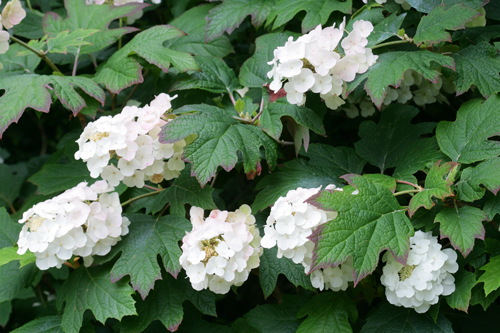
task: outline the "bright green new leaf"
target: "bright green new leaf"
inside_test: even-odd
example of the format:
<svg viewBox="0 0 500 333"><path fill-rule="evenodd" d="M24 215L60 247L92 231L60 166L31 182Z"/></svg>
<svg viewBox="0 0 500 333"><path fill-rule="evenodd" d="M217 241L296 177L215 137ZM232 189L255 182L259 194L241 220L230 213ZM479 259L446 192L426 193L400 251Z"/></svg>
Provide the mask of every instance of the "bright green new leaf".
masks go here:
<svg viewBox="0 0 500 333"><path fill-rule="evenodd" d="M443 4L432 9L427 16L422 17L413 40L415 44L419 45L423 43L432 45L444 41L452 41L451 35L445 30L452 30L465 29L465 23L480 15L477 10L465 7L463 5L459 4L448 7Z"/></svg>
<svg viewBox="0 0 500 333"><path fill-rule="evenodd" d="M426 79L436 83L440 75L435 64L454 69L454 62L453 58L429 51L416 51L412 52L404 51L397 51L380 54L376 64L370 67L367 72L356 76L355 80L347 84L348 92L352 92L356 87L367 79L364 88L374 103L380 108L383 102L388 86L391 85L395 87L399 86L404 76L405 71L409 69L413 69L419 73Z"/></svg>
<svg viewBox="0 0 500 333"><path fill-rule="evenodd" d="M181 71L195 71L199 69L194 59L190 54L169 49L162 45L164 41L187 35L183 31L168 25L157 25L138 34L122 48L113 54L103 66L98 68L98 72L95 78L96 82L104 84L112 93L118 93L125 88L135 84L143 82L142 67L138 62L129 56L135 54L143 58L149 63L157 66L164 71L167 72L171 64Z"/></svg>
<svg viewBox="0 0 500 333"><path fill-rule="evenodd" d="M260 127L268 134L272 137L277 140L280 138L283 129L283 125L281 119L282 117L287 116L291 117L295 120L297 124L304 126L318 134L326 136L322 120L314 111L304 106L292 105L281 100L274 103L270 103L267 108L264 109L260 118Z"/></svg>
<svg viewBox="0 0 500 333"><path fill-rule="evenodd" d="M24 177L16 173L14 173L8 165L2 163L0 166L0 207L13 207L14 201L18 196L20 192L21 186L23 185ZM1 115L0 120L1 122Z"/></svg>
<svg viewBox="0 0 500 333"><path fill-rule="evenodd" d="M91 183L95 182L97 180L91 178L86 163L80 160L75 160L71 163L67 164L60 164L52 163L46 164L36 173L28 179L31 182L38 186L38 194L50 194L62 191L75 186L84 181Z"/></svg>
<svg viewBox="0 0 500 333"><path fill-rule="evenodd" d="M5 247L0 249L0 266L4 265L12 261L19 260L20 262L20 268L27 265L28 264L35 262L36 258L34 254L28 251L23 255L22 255L17 254L18 247Z"/></svg>
<svg viewBox="0 0 500 333"><path fill-rule="evenodd" d="M426 209L431 209L435 204L433 197L443 200L447 197L454 195L451 187L454 181L448 180L448 176L454 169L458 167L458 163L454 162L447 162L441 165L439 160L432 167L426 177L425 183L423 191L416 193L410 201L408 209L410 217L416 212L418 208L423 207Z"/></svg>
<svg viewBox="0 0 500 333"><path fill-rule="evenodd" d="M68 47L74 46L75 47L87 45L91 45L92 44L85 39L100 30L94 29L78 29L71 32L67 30L59 33L54 37L48 38L46 42L47 48L46 52L53 53L62 53L66 54L68 51Z"/></svg>
<svg viewBox="0 0 500 333"><path fill-rule="evenodd" d="M206 18L207 22L205 40L208 42L221 35L225 32L231 34L243 21L250 14L252 23L258 29L271 13L275 7L277 0L225 0L225 1L211 10Z"/></svg>
<svg viewBox="0 0 500 333"><path fill-rule="evenodd" d="M478 99L472 100L462 104L457 114L457 118L455 122L441 121L436 128L436 137L441 150L453 160L462 163L472 163L500 155L500 142L487 140L493 136L498 135L500 126L500 95L493 95L485 101Z"/></svg>
<svg viewBox="0 0 500 333"><path fill-rule="evenodd" d="M456 184L458 189L459 199L470 202L481 199L485 193L485 189L479 185L482 185L496 195L500 189L500 157L496 157L484 161L480 163L475 167L469 167L464 169L460 177L460 181Z"/></svg>
<svg viewBox="0 0 500 333"><path fill-rule="evenodd" d="M268 17L266 25L274 24L272 29L276 29L293 19L295 15L302 11L306 12L305 16L302 20L302 33L305 33L314 28L319 24L323 25L326 23L332 12L339 11L345 14L351 14L352 0L306 0L279 0Z"/></svg>
<svg viewBox="0 0 500 333"><path fill-rule="evenodd" d="M9 46L9 50L4 54L0 54L0 61L4 68L0 71L0 77L16 75L29 74L34 74L35 70L38 66L42 59L31 52L26 56L18 56L18 53L23 51L26 49L20 45L16 43L14 43Z"/></svg>
<svg viewBox="0 0 500 333"><path fill-rule="evenodd" d="M367 37L368 41L367 47L371 47L386 40L390 38L398 35L398 32L407 14L405 13L398 16L394 13L386 18L382 21L374 26L374 28L370 35Z"/></svg>
<svg viewBox="0 0 500 333"><path fill-rule="evenodd" d="M304 267L300 264L295 264L292 260L285 257L277 258L277 246L270 249L264 249L264 254L260 257L259 274L259 281L265 298L269 297L275 289L279 274L284 274L290 282L294 284L296 287L301 286L306 289L314 290L309 277L304 272Z"/></svg>
<svg viewBox="0 0 500 333"><path fill-rule="evenodd" d="M317 333L328 332L351 333L352 329L348 319L355 323L358 315L356 307L348 296L342 291L336 292L326 292L315 296L297 312L297 318L308 316L300 325L297 332L302 333Z"/></svg>
<svg viewBox="0 0 500 333"><path fill-rule="evenodd" d="M196 56L195 59L201 71L199 72L195 72L187 76L181 78L174 83L170 89L171 91L191 89L201 89L216 93L231 93L240 87L238 80L234 72L222 59L214 57Z"/></svg>
<svg viewBox="0 0 500 333"><path fill-rule="evenodd" d="M354 144L357 154L373 165L379 167L382 173L388 168L396 166L415 141L419 139L422 134L431 133L435 126L435 123L427 123L411 124L410 121L418 114L419 110L414 107L406 105L393 104L382 112L379 124L376 124L372 121L365 121L360 125L358 134L361 139Z"/></svg>
<svg viewBox="0 0 500 333"><path fill-rule="evenodd" d="M465 206L458 208L445 208L436 215L435 222L440 222L440 228L441 238L449 238L452 246L460 251L465 258L472 250L474 246L474 241L476 238L484 240L485 230L482 221L485 221L487 218L486 214L478 208L470 206Z"/></svg>
<svg viewBox="0 0 500 333"><path fill-rule="evenodd" d="M282 304L278 305L265 304L263 305L258 305L242 317L246 320L247 325L259 332L265 333L282 332L296 332L299 326L301 321L297 319L297 313L304 303L304 299L299 297L286 294L282 294Z"/></svg>
<svg viewBox="0 0 500 333"><path fill-rule="evenodd" d="M62 316L44 316L31 321L21 327L20 327L11 332L14 333L31 333L35 332L40 333L59 333L63 332L62 329Z"/></svg>
<svg viewBox="0 0 500 333"><path fill-rule="evenodd" d="M58 309L61 310L63 303L67 303L62 318L62 327L65 333L79 333L83 318L86 310L91 310L97 320L104 324L107 318L114 318L120 320L124 316L137 314L134 305L135 302L131 295L135 292L129 285L128 278L112 283L110 277L110 265L99 265L101 266L88 267L80 266L77 270L73 271L67 280L65 280L58 293L57 302Z"/></svg>
<svg viewBox="0 0 500 333"><path fill-rule="evenodd" d="M418 314L414 309L394 306L387 303L383 303L378 310L370 314L365 325L361 328L361 333L391 332L406 333L453 333L452 324L444 315L443 313L439 313L436 321L433 320L430 314L426 313L422 314Z"/></svg>
<svg viewBox="0 0 500 333"><path fill-rule="evenodd" d="M201 312L209 315L216 316L215 307L215 295L208 290L196 291L192 288L188 279L184 275L174 279L171 275L166 275L163 280L157 281L154 288L144 301L138 301L136 305L138 316L129 316L124 318L121 322L120 331L125 333L132 332L143 332L153 320L158 320L171 332L176 331L184 317L183 302L189 300Z"/></svg>
<svg viewBox="0 0 500 333"><path fill-rule="evenodd" d="M465 7L474 9L478 9L484 6L487 2L487 0L407 0L407 2L414 8L420 12L427 13L431 12L435 8L442 4L446 5L446 8L450 7L457 4L461 4Z"/></svg>
<svg viewBox="0 0 500 333"><path fill-rule="evenodd" d="M455 279L455 291L450 295L446 296L446 300L449 306L452 308L467 312L471 298L471 294L472 290L476 283L476 276L475 274L464 269L461 268L453 275Z"/></svg>
<svg viewBox="0 0 500 333"><path fill-rule="evenodd" d="M64 106L70 110L76 115L86 104L82 97L75 89L80 88L87 94L98 100L104 106L105 95L104 92L95 82L88 78L75 76L62 76L54 75L46 76L30 74L4 77L0 78L0 90L5 90L5 92L0 98L0 108L3 110L0 116L0 137L8 126L13 122L17 122L23 113L25 109L29 107L42 112L49 112L52 103L52 99L47 87L52 85L53 91Z"/></svg>
<svg viewBox="0 0 500 333"><path fill-rule="evenodd" d="M492 292L500 288L500 278L499 280L500 272L500 256L497 256L490 258L490 261L479 269L485 271L478 280L478 283L484 282L484 290L486 297Z"/></svg>
<svg viewBox="0 0 500 333"><path fill-rule="evenodd" d="M329 145L311 144L307 153L302 154L309 157L309 161L302 159L297 159L287 162L275 172L263 178L256 186L256 190L261 190L257 195L252 207L254 211L262 210L269 206L273 205L280 196L285 196L288 191L295 189L299 187L306 188L315 188L332 184L339 186L344 185L340 178L344 174L357 174L361 173L366 162L355 153L353 149L345 147L341 147L335 148Z"/></svg>
<svg viewBox="0 0 500 333"><path fill-rule="evenodd" d="M160 141L168 143L176 142L194 133L198 135L196 139L184 149L184 159L192 164L191 174L197 178L202 187L216 174L218 166L222 166L227 171L232 170L238 161L238 151L242 153L244 170L248 178L261 173L261 158L260 147L264 147L267 161L271 171L276 164L277 157L276 150L276 143L259 128L255 126L241 123L221 109L213 107L212 112L202 112L195 114L189 114L178 117L164 126L160 134Z"/></svg>
<svg viewBox="0 0 500 333"><path fill-rule="evenodd" d="M309 199L310 203L321 209L338 212L337 218L318 227L309 238L315 243L313 254L312 270L339 265L352 255L354 262L354 281L355 285L374 270L378 264L379 254L384 250L389 250L399 262L405 263L407 254L409 250L409 237L413 236L414 230L412 224L406 215L404 207L401 207L391 191L384 186L370 181L362 176L354 175L347 175L343 177L355 188L360 191L355 196L347 191L323 191Z"/></svg>
<svg viewBox="0 0 500 333"><path fill-rule="evenodd" d="M79 29L88 30L96 30L98 31L84 39L89 45L82 45L78 53L81 54L88 54L96 52L104 48L117 41L121 36L138 30L132 27L118 27L114 29L109 29L109 25L113 21L130 15L145 7L145 4L135 3L119 6L113 6L112 4L106 3L99 6L95 5L88 5L83 1L66 0L65 4L67 15L65 19L53 12L49 12L45 14L43 21L43 27L45 34L50 37L54 37L64 31L69 31L71 34ZM77 47L68 50L73 53L77 53Z"/></svg>

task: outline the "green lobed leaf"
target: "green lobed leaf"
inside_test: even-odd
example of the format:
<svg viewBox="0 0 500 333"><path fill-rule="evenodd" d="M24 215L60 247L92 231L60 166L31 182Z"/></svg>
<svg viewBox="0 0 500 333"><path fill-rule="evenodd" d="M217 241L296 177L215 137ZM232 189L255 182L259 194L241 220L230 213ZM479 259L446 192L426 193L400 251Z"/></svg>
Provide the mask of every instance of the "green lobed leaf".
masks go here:
<svg viewBox="0 0 500 333"><path fill-rule="evenodd" d="M493 291L487 296L485 296L484 289L482 285L477 284L472 290L472 293L470 301L470 305L481 305L484 311L486 311L493 302L499 297L500 297L500 289Z"/></svg>
<svg viewBox="0 0 500 333"><path fill-rule="evenodd" d="M468 27L467 29L454 32L452 35L452 39L454 42L458 40L460 43L461 47L472 45L476 45L482 42L490 42L490 40L500 37L500 25L493 25L492 26L474 27Z"/></svg>
<svg viewBox="0 0 500 333"><path fill-rule="evenodd" d="M449 174L453 172L458 167L458 163L454 162L447 162L440 165L441 161L437 161L431 168L426 177L424 188L422 191L415 194L410 201L408 209L410 217L416 212L418 208L423 207L426 209L431 209L435 204L432 198L437 198L443 200L447 197L454 196L453 192L451 188L454 182L448 179Z"/></svg>
<svg viewBox="0 0 500 333"><path fill-rule="evenodd" d="M13 261L1 266L0 267L0 303L14 299L19 292L29 286L39 271L36 267L34 263L29 264L20 269L20 263L16 261Z"/></svg>
<svg viewBox="0 0 500 333"><path fill-rule="evenodd" d="M34 332L41 333L58 333L62 332L62 316L44 316L31 321L16 329L11 333L30 333Z"/></svg>
<svg viewBox="0 0 500 333"><path fill-rule="evenodd" d="M382 173L388 168L396 166L412 144L423 134L430 133L435 128L435 123L427 122L428 123L411 124L410 121L418 114L419 110L414 107L406 105L393 104L382 112L379 124L376 124L372 121L365 121L360 125L358 134L361 139L354 144L357 154L372 164L380 168Z"/></svg>
<svg viewBox="0 0 500 333"><path fill-rule="evenodd" d="M402 307L397 307L384 302L377 311L373 312L368 318L366 324L361 328L361 333L389 332L410 333L453 333L452 324L442 313L439 313L436 323L428 313L422 314L418 314L411 308L407 309Z"/></svg>
<svg viewBox="0 0 500 333"><path fill-rule="evenodd" d="M177 332L182 333L236 333L228 326L211 322L204 320L202 312L196 310L194 306L187 302L184 306L185 314L183 318L182 322Z"/></svg>
<svg viewBox="0 0 500 333"><path fill-rule="evenodd" d="M459 250L465 258L474 248L474 241L476 238L484 240L485 230L482 221L486 220L487 218L486 214L478 208L470 206L465 206L457 208L445 208L436 215L435 222L440 222L440 227L441 239L445 238L449 238L451 243L454 248Z"/></svg>
<svg viewBox="0 0 500 333"><path fill-rule="evenodd" d="M44 35L42 21L42 16L34 10L27 10L26 13L26 17L18 24L13 27L13 35L23 37L29 39L38 39L43 37ZM11 47L15 44L11 44L10 47Z"/></svg>
<svg viewBox="0 0 500 333"><path fill-rule="evenodd" d="M215 175L218 166L222 166L227 171L232 170L238 161L237 151L240 151L243 157L244 172L248 175L260 174L261 168L260 162L261 158L260 147L264 147L268 165L273 169L276 164L277 157L276 150L276 143L256 126L240 123L221 109L213 107L212 112L202 112L195 114L188 114L178 117L164 126L160 134L160 141L168 143L176 142L194 133L198 135L196 139L184 149L183 160L192 163L191 175L195 176L202 187Z"/></svg>
<svg viewBox="0 0 500 333"><path fill-rule="evenodd" d="M489 195L489 196L485 204L484 203L483 211L487 214L488 218L489 221L493 220L496 214L500 214L500 196Z"/></svg>
<svg viewBox="0 0 500 333"><path fill-rule="evenodd" d="M11 219L5 208L0 207L0 249L2 248L14 246L17 243L22 226L22 225L18 223L14 223Z"/></svg>
<svg viewBox="0 0 500 333"><path fill-rule="evenodd" d="M78 29L71 32L68 30L63 31L59 33L54 37L48 38L46 42L47 48L46 52L53 53L62 53L66 54L68 51L68 47L74 46L75 47L87 45L91 45L92 44L84 39L99 31L100 30L94 29Z"/></svg>
<svg viewBox="0 0 500 333"><path fill-rule="evenodd" d="M455 281L455 291L450 295L445 297L448 304L451 308L456 309L467 312L471 299L471 295L472 289L476 283L476 276L475 274L464 269L460 268L454 275Z"/></svg>
<svg viewBox="0 0 500 333"><path fill-rule="evenodd" d="M342 147L335 148L329 145L315 144L311 144L307 153L302 154L310 158L308 162L303 159L297 159L287 162L275 172L263 178L256 186L256 190L261 190L257 195L251 209L255 211L264 209L269 206L273 205L280 196L285 196L289 190L293 190L299 187L306 188L315 188L332 184L339 186L343 185L340 176L351 173L356 174L361 173L366 162L356 154L352 148Z"/></svg>
<svg viewBox="0 0 500 333"><path fill-rule="evenodd" d="M431 12L433 9L442 4L446 5L446 8L457 4L461 4L465 7L474 9L478 9L485 5L489 0L407 0L408 3L414 8L420 12L427 13Z"/></svg>
<svg viewBox="0 0 500 333"><path fill-rule="evenodd" d="M10 301L6 301L1 303L0 304L0 325L1 327L5 327L9 320L12 312L12 304Z"/></svg>
<svg viewBox="0 0 500 333"><path fill-rule="evenodd" d="M391 191L383 185L372 182L362 176L354 175L347 175L343 177L360 192L354 195L346 191L322 191L307 201L320 209L339 212L337 218L318 227L309 238L315 243L313 254L312 270L330 266L334 267L344 262L349 256L353 256L354 281L355 285L374 270L378 264L379 254L384 250L389 250L398 261L405 264L409 248L409 238L414 234L414 229L405 213L405 209L401 207Z"/></svg>
<svg viewBox="0 0 500 333"><path fill-rule="evenodd" d="M184 317L183 302L187 300L191 301L200 312L215 316L215 295L211 292L207 290L199 291L192 289L188 280L183 275L175 279L168 274L164 279L156 282L154 290L151 291L144 301L138 301L136 305L138 316L129 316L122 319L120 326L120 332L141 332L145 330L153 320L158 320L171 332L176 331Z"/></svg>
<svg viewBox="0 0 500 333"><path fill-rule="evenodd" d="M211 10L206 17L207 22L205 38L205 41L209 42L215 38L220 36L225 32L231 34L243 21L248 15L251 15L251 23L258 29L271 13L275 7L277 0L224 0L223 2Z"/></svg>
<svg viewBox="0 0 500 333"><path fill-rule="evenodd" d="M424 43L432 45L444 41L452 41L451 35L445 30L452 30L465 29L465 23L480 15L478 11L464 6L461 4L451 6L447 6L443 4L436 7L429 12L427 16L422 17L413 40L416 45L419 45Z"/></svg>
<svg viewBox="0 0 500 333"><path fill-rule="evenodd" d="M14 201L18 196L20 192L24 180L23 176L17 173L13 173L11 169L8 165L2 163L0 166L0 207L13 207ZM1 115L0 120L1 122Z"/></svg>
<svg viewBox="0 0 500 333"><path fill-rule="evenodd" d="M319 24L323 25L326 23L332 12L339 11L345 14L351 14L352 0L347 0L343 1L339 0L279 0L268 17L266 25L274 24L272 29L276 29L293 19L295 15L302 11L307 12L301 23L302 27L302 33L305 33L314 28Z"/></svg>
<svg viewBox="0 0 500 333"><path fill-rule="evenodd" d="M0 108L5 111L0 116L0 137L9 125L13 122L17 122L23 113L25 109L29 107L42 112L49 112L52 99L47 88L49 85L53 87L53 91L64 106L76 114L87 105L75 88L80 88L87 94L98 100L104 106L105 95L103 90L94 82L89 78L73 76L61 76L55 75L45 76L30 74L27 75L19 75L0 78L0 90L5 90L5 92L0 98Z"/></svg>
<svg viewBox="0 0 500 333"><path fill-rule="evenodd" d="M499 156L494 158L488 159L480 163L474 167L469 167L463 170L459 180L456 185L458 190L459 199L470 202L481 199L485 193L485 189L479 185L482 185L496 195L500 189L500 160Z"/></svg>
<svg viewBox="0 0 500 333"><path fill-rule="evenodd" d="M416 51L412 52L404 51L396 51L380 54L377 63L370 67L365 73L356 76L355 80L347 84L348 93L354 91L357 86L366 80L364 87L373 102L379 108L381 107L389 84L397 88L400 84L407 69L413 69L419 73L426 79L434 83L438 80L440 74L436 68L436 64L453 69L455 67L453 58L429 51Z"/></svg>
<svg viewBox="0 0 500 333"><path fill-rule="evenodd" d="M263 255L260 257L259 274L259 281L265 298L269 297L275 289L279 274L285 275L289 281L297 287L301 286L306 289L314 290L310 280L310 277L305 274L304 267L300 264L295 264L292 260L285 257L277 258L277 246L270 249L264 249Z"/></svg>
<svg viewBox="0 0 500 333"><path fill-rule="evenodd" d="M99 67L95 81L104 85L112 92L117 94L123 89L144 81L142 73L142 66L135 60L128 55L135 54L143 58L148 62L167 72L171 64L180 71L199 70L194 58L189 54L166 48L162 45L164 41L184 36L187 34L178 29L168 25L157 25L138 34L122 48L113 54L104 65Z"/></svg>
<svg viewBox="0 0 500 333"><path fill-rule="evenodd" d="M397 184L396 185L396 181L397 180L392 177L386 175L380 174L364 174L363 177L373 183L379 184L389 189L393 194L396 190Z"/></svg>
<svg viewBox="0 0 500 333"><path fill-rule="evenodd" d="M109 261L121 252L119 259L115 262L111 271L111 282L115 282L123 278L124 276L129 275L131 284L134 290L138 291L144 300L154 285L156 280L161 279L161 269L157 259L158 255L161 257L163 265L167 272L176 278L181 269L179 258L182 253L178 245L185 233L191 229L191 223L182 216L172 215L164 216L158 219L154 218L150 215L138 214L126 215L132 223L129 227L130 232L116 245L112 247L111 251L104 257L95 257L97 264Z"/></svg>
<svg viewBox="0 0 500 333"><path fill-rule="evenodd" d="M25 50L22 46L16 43L14 43L9 46L9 50L5 53L0 55L0 61L4 67L0 72L0 77L27 74L34 74L37 67L42 59L31 52L26 56L18 56L18 53Z"/></svg>
<svg viewBox="0 0 500 333"><path fill-rule="evenodd" d="M137 314L134 305L135 302L131 296L134 292L130 286L127 279L125 279L112 283L110 279L110 264L92 267L88 267L81 266L70 274L69 278L65 280L58 293L57 304L58 309L61 310L63 303L67 303L62 318L62 327L64 331L68 333L80 331L84 314L86 310L91 310L97 320L104 324L107 318L115 318L119 320L124 316Z"/></svg>
<svg viewBox="0 0 500 333"><path fill-rule="evenodd" d="M300 325L297 332L301 333L318 332L330 332L349 333L353 331L349 323L349 319L354 323L358 315L356 307L348 296L343 292L327 292L316 295L298 311L297 318L308 316Z"/></svg>
<svg viewBox="0 0 500 333"><path fill-rule="evenodd" d="M478 99L472 100L462 104L457 114L457 118L455 122L441 121L436 128L436 135L438 143L442 151L454 161L462 163L472 163L500 155L500 142L487 140L491 137L500 134L500 95L493 95L485 101Z"/></svg>
<svg viewBox="0 0 500 333"><path fill-rule="evenodd" d="M480 270L485 271L480 277L477 282L478 283L484 282L484 290L486 297L492 292L500 288L500 278L499 280L500 272L500 256L496 256L489 259L491 260L485 265L480 268Z"/></svg>
<svg viewBox="0 0 500 333"><path fill-rule="evenodd" d="M0 249L0 266L2 266L12 261L19 260L20 262L20 268L27 265L28 264L35 262L36 258L34 254L28 251L23 255L22 255L17 254L18 247L5 247Z"/></svg>
<svg viewBox="0 0 500 333"><path fill-rule="evenodd" d="M406 17L406 13L397 16L395 12L382 21L374 26L374 28L370 35L367 37L368 41L367 47L371 47L388 39L397 35L403 21Z"/></svg>
<svg viewBox="0 0 500 333"><path fill-rule="evenodd" d="M283 125L281 119L282 117L287 116L291 117L295 120L297 124L304 126L318 134L326 136L325 130L321 118L312 110L304 106L292 105L281 100L274 103L268 104L268 107L264 108L260 120L260 127L270 136L277 140L280 138L283 129Z"/></svg>
<svg viewBox="0 0 500 333"><path fill-rule="evenodd" d="M86 163L80 160L76 160L68 164L47 163L36 173L27 180L38 186L38 193L46 195L62 191L75 186L84 181L91 183L95 182L97 180L91 178Z"/></svg>

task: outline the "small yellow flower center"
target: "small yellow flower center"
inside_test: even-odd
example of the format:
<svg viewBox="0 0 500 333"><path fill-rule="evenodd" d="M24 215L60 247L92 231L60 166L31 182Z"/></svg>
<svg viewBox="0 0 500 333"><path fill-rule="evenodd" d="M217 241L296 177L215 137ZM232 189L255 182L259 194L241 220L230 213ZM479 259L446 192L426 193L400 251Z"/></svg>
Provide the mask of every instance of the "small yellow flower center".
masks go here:
<svg viewBox="0 0 500 333"><path fill-rule="evenodd" d="M404 281L405 280L411 276L413 271L417 266L418 265L408 265L401 268L402 269L398 272L400 280L400 281Z"/></svg>
<svg viewBox="0 0 500 333"><path fill-rule="evenodd" d="M201 249L206 252L205 258L201 261L206 265L208 261L211 257L218 256L218 254L215 249L215 248L223 238L219 235L210 239L201 241L203 245Z"/></svg>
<svg viewBox="0 0 500 333"><path fill-rule="evenodd" d="M44 220L45 219L37 215L35 215L28 219L29 227L30 232L36 232L38 229L42 224Z"/></svg>
<svg viewBox="0 0 500 333"><path fill-rule="evenodd" d="M151 178L151 182L157 184L161 183L162 182L164 178L162 174L154 174Z"/></svg>
<svg viewBox="0 0 500 333"><path fill-rule="evenodd" d="M89 140L94 141L98 141L105 137L109 137L109 133L108 132L104 132L102 133L96 133L92 134L89 138Z"/></svg>

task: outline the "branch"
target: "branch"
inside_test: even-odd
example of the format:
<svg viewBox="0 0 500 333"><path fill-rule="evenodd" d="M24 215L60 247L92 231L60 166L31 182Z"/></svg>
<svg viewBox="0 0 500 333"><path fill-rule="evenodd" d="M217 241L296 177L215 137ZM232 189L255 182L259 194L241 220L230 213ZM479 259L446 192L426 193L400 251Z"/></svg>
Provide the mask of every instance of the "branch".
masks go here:
<svg viewBox="0 0 500 333"><path fill-rule="evenodd" d="M137 200L143 198L154 195L161 193L164 190L157 190L159 191L155 191L151 192L141 195L138 196L130 199L122 203L121 202L121 206L124 206L131 203L132 202Z"/></svg>
<svg viewBox="0 0 500 333"><path fill-rule="evenodd" d="M260 105L259 113L253 118L252 123L252 124L256 122L259 118L261 115L263 111L264 103L264 97L262 97Z"/></svg>
<svg viewBox="0 0 500 333"><path fill-rule="evenodd" d="M45 61L54 71L62 75L62 73L57 67L46 55L42 50L42 52L35 49L30 46L24 42L15 37L11 35L10 38L11 39L15 42L26 48L34 53L39 57Z"/></svg>
<svg viewBox="0 0 500 333"><path fill-rule="evenodd" d="M395 41L379 44L371 47L372 50L375 49L387 46L396 45L398 44L411 43L414 41L410 39L405 39L401 40Z"/></svg>

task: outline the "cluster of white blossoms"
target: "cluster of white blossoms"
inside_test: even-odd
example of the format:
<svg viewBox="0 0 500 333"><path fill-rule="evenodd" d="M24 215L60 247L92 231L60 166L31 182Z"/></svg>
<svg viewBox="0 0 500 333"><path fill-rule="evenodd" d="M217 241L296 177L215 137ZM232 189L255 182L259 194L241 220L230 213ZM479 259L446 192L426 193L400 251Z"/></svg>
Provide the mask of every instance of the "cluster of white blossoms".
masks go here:
<svg viewBox="0 0 500 333"><path fill-rule="evenodd" d="M165 179L169 180L179 176L185 165L181 159L183 148L186 144L184 140L171 144L160 143L158 135L162 126L167 122L160 117L171 107L170 101L175 98L163 93L155 98L150 104L142 108L134 106L126 106L121 113L114 116L104 116L86 126L78 141L79 149L75 154L75 159L81 159L87 163L87 167L91 173L91 177L96 178L100 176L112 186L117 186L121 181L129 187L143 187L146 180L155 183L159 183ZM114 156L117 160L116 165L110 162Z"/></svg>
<svg viewBox="0 0 500 333"><path fill-rule="evenodd" d="M10 34L6 31L2 30L3 28L10 29L21 22L26 16L26 12L23 8L21 2L18 0L13 0L7 3L1 13L0 18L0 54L6 53L9 48L9 44ZM2 1L0 0L0 5Z"/></svg>
<svg viewBox="0 0 500 333"><path fill-rule="evenodd" d="M128 234L128 228L130 221L125 217L121 217L122 209L117 192L109 193L115 189L105 181L99 181L89 187L85 181L59 195L37 204L25 212L19 222L24 224L19 236L18 245L18 254L22 255L28 250L36 255L36 264L42 271L54 266L60 268L63 262L70 259L73 255L83 257L85 266L90 266L93 261L93 255L105 255L124 235Z"/></svg>
<svg viewBox="0 0 500 333"><path fill-rule="evenodd" d="M285 257L291 259L296 263L301 263L304 267L306 274L309 273L312 262L312 255L314 243L308 239L316 227L337 217L337 212L327 212L311 205L304 201L320 191L321 187L309 189L299 188L289 191L285 197L280 197L273 206L264 228L265 235L262 239L261 243L262 247L267 248L278 246L278 258ZM313 271L310 276L312 285L316 288L336 291L347 289L349 280L353 282L352 261L348 260L341 265L334 268L330 267ZM336 189L335 185L330 185L325 188L331 190L342 191L341 187ZM356 191L352 194L360 193Z"/></svg>
<svg viewBox="0 0 500 333"><path fill-rule="evenodd" d="M451 249L441 249L441 245L437 241L437 237L433 237L431 232L425 233L421 231L416 231L414 236L410 238L410 249L407 260L406 266L396 261L392 255L386 252L383 257L383 261L387 262L383 269L383 274L381 278L381 282L386 288L386 294L388 301L392 304L409 308L414 308L416 312L423 313L427 311L430 306L437 303L440 295L447 296L455 291L454 277L451 275L458 270L457 255L455 251Z"/></svg>
<svg viewBox="0 0 500 333"><path fill-rule="evenodd" d="M274 59L267 64L273 65L272 70L268 72L267 76L274 79L268 87L276 93L282 88L284 79L289 79L284 85L288 102L292 104L303 105L305 101L305 92L309 90L320 95L324 100L328 108L335 109L346 102L340 97L346 83L354 80L356 74L366 72L368 68L376 62L378 56L373 55L372 50L366 47L368 42L367 38L373 30L373 26L371 22L359 20L353 24L353 30L344 38L345 19L338 29L333 26L322 29L321 25L307 34L300 37L294 42L291 36L285 45L274 50ZM340 42L343 53L338 48Z"/></svg>
<svg viewBox="0 0 500 333"><path fill-rule="evenodd" d="M205 219L203 209L193 206L190 211L190 217L193 227L192 231L186 234L183 239L182 252L180 263L185 270L194 289L199 290L209 288L213 293L223 294L227 293L232 285L239 286L247 280L250 270L259 266L262 249L260 245L261 238L255 224L255 219L251 212L251 208L247 205L243 205L234 212L215 210Z"/></svg>

